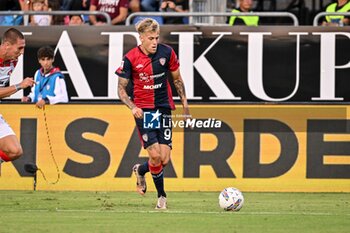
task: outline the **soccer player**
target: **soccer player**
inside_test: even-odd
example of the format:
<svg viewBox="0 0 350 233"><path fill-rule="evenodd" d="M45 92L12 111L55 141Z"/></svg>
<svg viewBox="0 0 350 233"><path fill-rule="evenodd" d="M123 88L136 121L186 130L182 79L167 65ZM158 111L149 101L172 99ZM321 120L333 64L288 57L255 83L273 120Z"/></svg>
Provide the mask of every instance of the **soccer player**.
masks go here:
<svg viewBox="0 0 350 233"><path fill-rule="evenodd" d="M3 34L0 47L0 99L7 97L15 93L20 90L28 87L33 86L34 82L33 78L26 77L23 81L19 83L14 85L8 86L11 74L15 68L17 61L18 57L23 54L25 46L25 40L23 34L15 28L10 28ZM22 155L23 151L21 146L15 134L8 124L5 121L0 114L0 163L14 160L18 158Z"/></svg>
<svg viewBox="0 0 350 233"><path fill-rule="evenodd" d="M116 73L119 77L118 88L118 94L121 100L131 111L135 119L137 127L139 131L140 139L149 156L149 161L143 164L137 164L132 168L137 178L137 190L141 195L145 194L147 186L146 187L145 173L149 171L152 175L153 180L157 191L158 201L155 209L167 209L166 193L164 187L163 167L169 162L172 145L172 131L171 127L164 127L160 124L160 128L149 128L144 121L146 116L151 114L151 121L158 119L160 123L164 119L171 123L171 112L175 107L172 97L172 93L170 84L167 78L167 73L170 72L173 79L174 85L183 105L183 111L185 119L190 118L188 105L183 81L179 69L179 63L176 55L174 51L170 46L159 43L160 28L158 22L150 18L145 18L136 24L136 29L139 34L141 44L128 52L123 59L121 66L117 69ZM131 99L129 98L126 88L129 82L133 85L132 90Z"/></svg>

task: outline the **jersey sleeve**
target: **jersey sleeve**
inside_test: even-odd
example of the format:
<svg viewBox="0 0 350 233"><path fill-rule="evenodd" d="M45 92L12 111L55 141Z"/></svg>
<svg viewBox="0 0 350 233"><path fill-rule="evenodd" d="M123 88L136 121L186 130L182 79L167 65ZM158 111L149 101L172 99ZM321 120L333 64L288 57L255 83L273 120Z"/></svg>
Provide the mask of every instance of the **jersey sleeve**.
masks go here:
<svg viewBox="0 0 350 233"><path fill-rule="evenodd" d="M115 73L120 77L127 78L127 79L131 79L132 75L132 66L130 60L126 57L124 57L120 66L116 71Z"/></svg>
<svg viewBox="0 0 350 233"><path fill-rule="evenodd" d="M63 103L67 103L68 101L68 95L66 85L63 74L60 74L56 79L55 84L55 88L54 92L55 96L47 96L50 102L50 104Z"/></svg>
<svg viewBox="0 0 350 233"><path fill-rule="evenodd" d="M171 48L171 52L169 64L169 69L172 73L172 71L176 71L179 67L179 62L176 54L174 50L172 49Z"/></svg>

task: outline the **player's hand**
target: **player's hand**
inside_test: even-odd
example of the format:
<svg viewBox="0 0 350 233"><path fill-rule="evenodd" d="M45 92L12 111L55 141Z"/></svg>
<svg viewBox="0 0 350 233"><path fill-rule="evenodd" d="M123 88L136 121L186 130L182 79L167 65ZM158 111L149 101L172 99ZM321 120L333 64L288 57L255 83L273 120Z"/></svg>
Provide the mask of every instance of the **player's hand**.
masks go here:
<svg viewBox="0 0 350 233"><path fill-rule="evenodd" d="M189 108L190 107L187 106L183 107L183 114L184 120L186 123L189 119L189 122L192 118L191 114L190 113Z"/></svg>
<svg viewBox="0 0 350 233"><path fill-rule="evenodd" d="M38 109L44 108L45 104L45 100L41 99L36 103L36 107L40 108Z"/></svg>
<svg viewBox="0 0 350 233"><path fill-rule="evenodd" d="M184 107L183 108L183 112L184 120L186 121L188 119L192 119L192 117L190 113L189 108L190 107L186 106Z"/></svg>
<svg viewBox="0 0 350 233"><path fill-rule="evenodd" d="M133 116L134 114L134 117L138 119L142 119L143 117L143 110L141 108L135 107L133 109L132 107L132 111L131 109Z"/></svg>
<svg viewBox="0 0 350 233"><path fill-rule="evenodd" d="M23 98L22 96L21 102L30 102L30 98L26 96L24 96Z"/></svg>
<svg viewBox="0 0 350 233"><path fill-rule="evenodd" d="M28 77L26 78L20 83L20 87L23 89L27 88L28 87L32 87L35 83L34 79L32 77Z"/></svg>

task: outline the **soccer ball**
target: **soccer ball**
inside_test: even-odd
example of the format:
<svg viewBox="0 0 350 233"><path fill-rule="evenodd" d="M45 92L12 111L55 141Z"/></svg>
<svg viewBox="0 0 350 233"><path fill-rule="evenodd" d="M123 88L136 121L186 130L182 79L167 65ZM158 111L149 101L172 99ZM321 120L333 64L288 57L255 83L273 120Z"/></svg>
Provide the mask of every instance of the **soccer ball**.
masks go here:
<svg viewBox="0 0 350 233"><path fill-rule="evenodd" d="M229 188L226 188L220 193L219 198L219 204L221 208L227 211L239 211L242 207L244 202L244 198L242 193L241 192L241 191L236 188L232 187L227 187Z"/></svg>

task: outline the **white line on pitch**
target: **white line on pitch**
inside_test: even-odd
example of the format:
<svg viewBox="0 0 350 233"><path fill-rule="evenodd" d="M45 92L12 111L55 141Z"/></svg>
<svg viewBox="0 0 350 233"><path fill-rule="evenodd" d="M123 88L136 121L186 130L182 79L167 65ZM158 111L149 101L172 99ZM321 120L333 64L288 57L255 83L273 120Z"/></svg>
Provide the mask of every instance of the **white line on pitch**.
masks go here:
<svg viewBox="0 0 350 233"><path fill-rule="evenodd" d="M224 211L207 211L203 212L189 211L166 210L158 211L160 210L152 210L148 211L142 210L132 210L128 211L122 210L90 210L68 209L59 209L41 209L33 210L35 209L29 210L18 210L2 211L5 212L56 212L77 212L100 213L153 213L176 214L214 214L218 215L222 214L226 214L249 215L295 215L318 216L350 216L350 213L346 213L342 214L338 213L313 212L248 212L242 211L238 212Z"/></svg>

